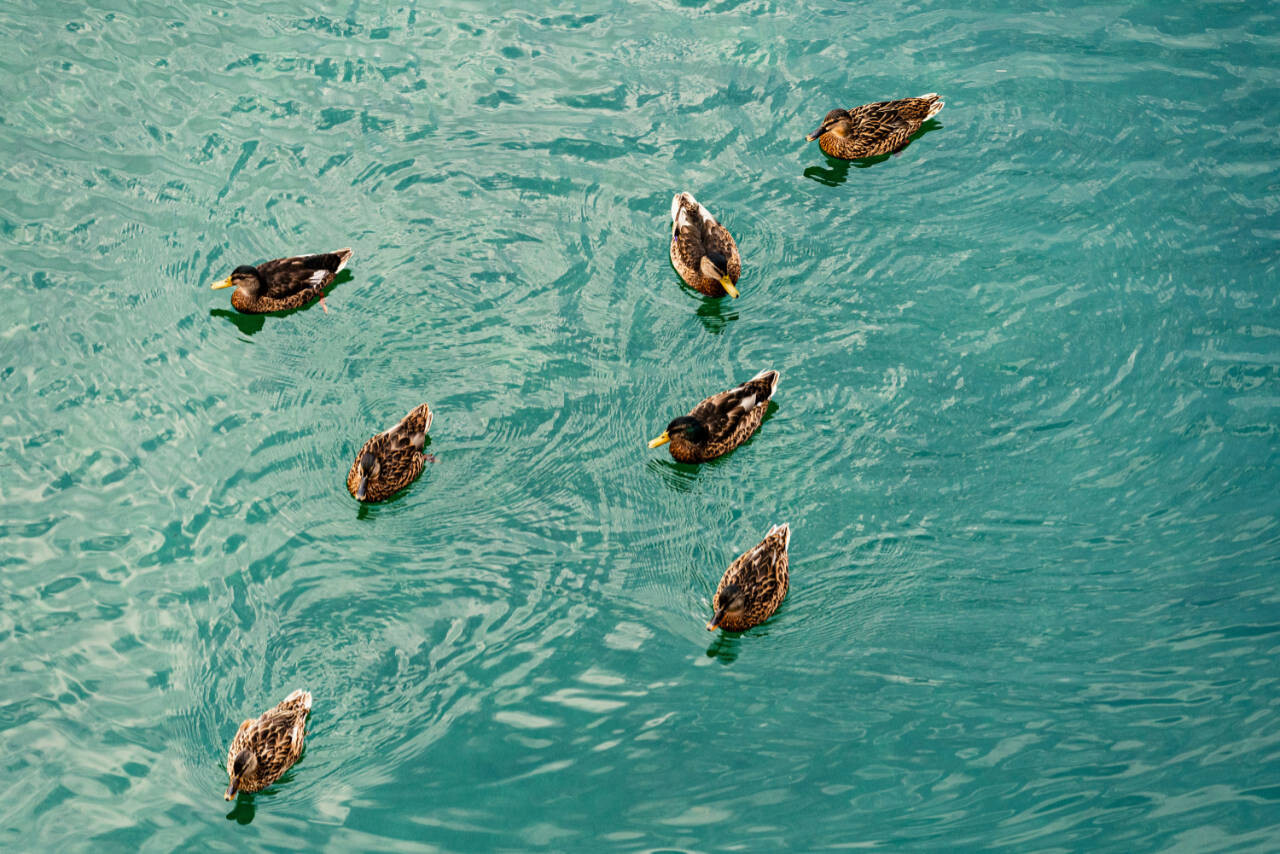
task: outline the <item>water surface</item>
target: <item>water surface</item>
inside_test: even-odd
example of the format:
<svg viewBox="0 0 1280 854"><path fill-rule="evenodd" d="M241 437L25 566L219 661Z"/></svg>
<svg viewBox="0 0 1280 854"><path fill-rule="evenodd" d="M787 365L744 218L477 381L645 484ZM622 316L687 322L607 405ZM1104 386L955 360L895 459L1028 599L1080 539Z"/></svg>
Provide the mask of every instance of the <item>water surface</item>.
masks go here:
<svg viewBox="0 0 1280 854"><path fill-rule="evenodd" d="M1278 736L1280 317L1277 295L1279 27L1274 8L1250 3L978 4L596 2L517 12L482 2L324 7L288 0L193 4L15 1L0 11L0 339L2 343L0 481L0 839L8 850L778 850L1273 851L1280 847ZM698 399L769 367L782 371L776 409L750 442L716 464L687 468L643 444ZM316 695L308 752L282 785L228 809L222 760L235 727L300 686ZM322 310L245 318L207 286L239 263L346 246L356 257ZM831 106L939 91L948 106L902 156L854 165L831 160L802 138ZM776 618L741 637L714 638L702 629L723 567L781 521L792 524L792 591ZM670 196L690 189L732 229L745 256L740 300L706 300L682 287L666 258ZM361 510L344 491L345 473L359 444L425 399L436 412L429 448L439 461L395 501Z"/></svg>

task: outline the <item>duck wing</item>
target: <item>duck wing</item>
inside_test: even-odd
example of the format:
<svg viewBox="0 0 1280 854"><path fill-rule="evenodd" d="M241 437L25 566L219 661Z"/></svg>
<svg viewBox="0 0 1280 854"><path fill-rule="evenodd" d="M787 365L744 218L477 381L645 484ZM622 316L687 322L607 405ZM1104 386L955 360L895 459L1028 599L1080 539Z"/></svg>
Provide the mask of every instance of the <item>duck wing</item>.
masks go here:
<svg viewBox="0 0 1280 854"><path fill-rule="evenodd" d="M302 291L322 289L331 282L338 272L344 268L353 253L349 248L335 252L276 259L264 263L257 268L266 283L266 297L280 299Z"/></svg>
<svg viewBox="0 0 1280 854"><path fill-rule="evenodd" d="M788 549L791 532L788 524L774 525L761 543L750 549L735 560L725 572L715 594L717 605L722 591L730 585L736 585L742 589L747 599L747 611L754 621L766 619L777 607L786 595L789 586Z"/></svg>
<svg viewBox="0 0 1280 854"><path fill-rule="evenodd" d="M913 131L911 122L904 113L901 107L904 101L886 101L873 103L854 108L848 111L852 121L853 127L848 139L858 146L870 148L887 143L891 145L900 140L904 143Z"/></svg>
<svg viewBox="0 0 1280 854"><path fill-rule="evenodd" d="M871 103L848 110L854 128L848 139L857 147L878 150L897 150L907 143L910 136L916 132L926 120L941 110L944 105L934 92L924 96Z"/></svg>
<svg viewBox="0 0 1280 854"><path fill-rule="evenodd" d="M725 259L725 270L735 283L740 276L741 264L739 253L735 242L729 230L712 218L703 221L701 240L704 252L708 254L716 254Z"/></svg>
<svg viewBox="0 0 1280 854"><path fill-rule="evenodd" d="M705 210L689 193L683 193L675 197L673 204L673 239L672 254L677 257L679 263L692 270L697 270L702 258L707 252L704 244L705 222L702 215Z"/></svg>
<svg viewBox="0 0 1280 854"><path fill-rule="evenodd" d="M769 400L776 389L780 376L776 370L766 370L736 388L710 396L698 404L690 414L706 426L713 439L723 439L738 436L742 431L752 432L759 424Z"/></svg>
<svg viewBox="0 0 1280 854"><path fill-rule="evenodd" d="M425 438L433 419L433 414L428 405L424 403L412 410L395 426L382 435L387 437L386 449L391 452L401 452L409 450L420 451L425 443Z"/></svg>
<svg viewBox="0 0 1280 854"><path fill-rule="evenodd" d="M306 720L311 704L311 695L304 691L297 691L273 709L267 711L256 721L251 734L251 741L259 760L257 776L265 785L277 779L300 757L304 745Z"/></svg>

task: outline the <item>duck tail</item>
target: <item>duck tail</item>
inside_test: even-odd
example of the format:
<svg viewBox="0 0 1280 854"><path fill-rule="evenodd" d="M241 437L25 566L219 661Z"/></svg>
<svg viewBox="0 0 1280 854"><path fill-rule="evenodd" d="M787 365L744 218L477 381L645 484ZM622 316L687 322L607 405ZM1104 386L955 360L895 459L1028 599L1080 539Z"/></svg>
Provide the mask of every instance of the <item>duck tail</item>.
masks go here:
<svg viewBox="0 0 1280 854"><path fill-rule="evenodd" d="M333 272L336 273L344 269L349 260L353 255L353 250L349 248L344 248L331 253L339 259L339 263Z"/></svg>
<svg viewBox="0 0 1280 854"><path fill-rule="evenodd" d="M780 380L780 374L777 370L771 369L767 369L762 371L752 378L749 382L763 381L769 384L768 392L766 399L771 398L775 391Z"/></svg>
<svg viewBox="0 0 1280 854"><path fill-rule="evenodd" d="M783 523L778 525L774 525L770 530L766 536L766 540L772 537L776 534L780 532L783 538L783 549L788 548L791 536L791 530L788 523Z"/></svg>
<svg viewBox="0 0 1280 854"><path fill-rule="evenodd" d="M673 199L672 206L672 217L673 223L679 224L679 217L682 210L686 210L696 214L703 223L718 224L714 216L688 191L677 194Z"/></svg>
<svg viewBox="0 0 1280 854"><path fill-rule="evenodd" d="M290 694L281 704L281 706L290 707L298 707L309 712L312 706L312 693L303 689L297 689Z"/></svg>
<svg viewBox="0 0 1280 854"><path fill-rule="evenodd" d="M671 216L672 222L678 224L680 212L685 206L686 199L690 206L697 206L696 199L686 192L674 194L671 207Z"/></svg>
<svg viewBox="0 0 1280 854"><path fill-rule="evenodd" d="M424 402L410 412L402 422L402 425L407 426L411 432L412 443L421 449L425 442L426 435L430 429L434 415L428 404Z"/></svg>
<svg viewBox="0 0 1280 854"><path fill-rule="evenodd" d="M921 100L929 102L929 107L925 117L926 120L932 117L938 113L944 108L945 104L937 93L928 93L917 97Z"/></svg>

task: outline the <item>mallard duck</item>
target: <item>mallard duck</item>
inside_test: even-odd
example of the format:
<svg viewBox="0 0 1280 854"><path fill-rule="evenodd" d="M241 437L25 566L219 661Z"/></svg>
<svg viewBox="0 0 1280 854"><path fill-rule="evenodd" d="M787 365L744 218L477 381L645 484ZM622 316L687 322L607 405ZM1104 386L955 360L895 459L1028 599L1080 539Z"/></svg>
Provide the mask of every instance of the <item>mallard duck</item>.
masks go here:
<svg viewBox="0 0 1280 854"><path fill-rule="evenodd" d="M673 197L671 215L673 223L670 250L671 262L679 274L690 287L708 296L719 297L727 294L736 298L740 294L736 287L741 272L741 260L733 236L690 193L684 192Z"/></svg>
<svg viewBox="0 0 1280 854"><path fill-rule="evenodd" d="M917 97L862 105L849 110L833 109L827 114L819 128L805 138L809 141L818 140L822 151L831 156L848 160L867 158L901 150L909 144L909 138L919 130L924 121L938 113L945 105L935 92Z"/></svg>
<svg viewBox="0 0 1280 854"><path fill-rule="evenodd" d="M386 499L415 480L422 472L425 462L432 458L423 452L426 436L434 416L425 402L411 411L397 425L369 439L359 451L348 475L347 486L353 497L363 502L378 502Z"/></svg>
<svg viewBox="0 0 1280 854"><path fill-rule="evenodd" d="M324 290L344 267L353 254L351 249L342 249L335 252L278 259L265 262L257 266L247 265L237 266L227 278L213 284L212 289L235 287L231 300L233 307L243 313L265 313L297 308L318 297L322 307L327 312L324 302Z"/></svg>
<svg viewBox="0 0 1280 854"><path fill-rule="evenodd" d="M266 711L258 718L245 720L238 729L229 747L226 768L230 781L224 798L230 802L239 792L258 792L279 779L298 759L303 752L306 720L312 705L312 694L299 688L273 708Z"/></svg>
<svg viewBox="0 0 1280 854"><path fill-rule="evenodd" d="M713 598L713 616L705 627L709 631L719 628L729 631L740 632L766 621L775 612L787 594L789 586L788 549L791 532L787 524L773 526L762 542L737 558L724 573Z"/></svg>
<svg viewBox="0 0 1280 854"><path fill-rule="evenodd" d="M736 388L713 395L703 400L687 415L672 420L661 435L648 443L651 449L670 442L670 455L680 462L695 463L708 461L724 454L746 441L759 426L781 375L776 370L765 370Z"/></svg>

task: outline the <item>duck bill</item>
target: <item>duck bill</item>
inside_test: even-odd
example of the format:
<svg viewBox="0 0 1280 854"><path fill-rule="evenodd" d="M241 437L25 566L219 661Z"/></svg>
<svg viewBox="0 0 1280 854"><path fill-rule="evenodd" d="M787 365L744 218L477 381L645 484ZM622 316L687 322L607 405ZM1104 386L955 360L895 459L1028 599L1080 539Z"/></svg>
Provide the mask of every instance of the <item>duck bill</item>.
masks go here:
<svg viewBox="0 0 1280 854"><path fill-rule="evenodd" d="M224 800L231 801L235 798L239 790L239 781L233 780L228 787L224 795Z"/></svg>
<svg viewBox="0 0 1280 854"><path fill-rule="evenodd" d="M660 436L648 442L648 446L651 450L669 442L670 438L667 432L665 431Z"/></svg>
<svg viewBox="0 0 1280 854"><path fill-rule="evenodd" d="M709 631L713 631L718 628L726 613L726 609L722 608L717 610L714 616L706 625L706 629Z"/></svg>
<svg viewBox="0 0 1280 854"><path fill-rule="evenodd" d="M228 276L226 279L216 282L211 285L211 289L215 290L227 288L232 286L232 277Z"/></svg>
<svg viewBox="0 0 1280 854"><path fill-rule="evenodd" d="M819 127L818 129L806 136L806 140L810 142L817 140L821 136L824 131L824 127Z"/></svg>
<svg viewBox="0 0 1280 854"><path fill-rule="evenodd" d="M362 475L359 480L355 496L359 500L364 500L366 496L367 484L368 480L367 476Z"/></svg>
<svg viewBox="0 0 1280 854"><path fill-rule="evenodd" d="M728 295L734 298L739 297L739 292L728 275L724 275L720 280L720 284Z"/></svg>

